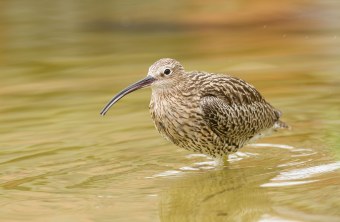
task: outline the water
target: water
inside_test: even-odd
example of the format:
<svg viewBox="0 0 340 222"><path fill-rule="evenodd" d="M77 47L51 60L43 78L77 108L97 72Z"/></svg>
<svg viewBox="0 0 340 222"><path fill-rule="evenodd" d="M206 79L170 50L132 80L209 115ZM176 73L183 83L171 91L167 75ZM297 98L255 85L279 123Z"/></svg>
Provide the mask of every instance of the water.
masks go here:
<svg viewBox="0 0 340 222"><path fill-rule="evenodd" d="M258 1L255 6L251 1L231 1L222 6L218 3L208 5L193 1L170 2L136 1L100 1L22 1L13 0L0 2L0 73L1 77L0 90L1 103L0 110L0 215L1 221L340 221L340 130L340 88L340 39L339 14L340 4L334 1L288 1L278 4L267 1ZM149 66L156 60L163 57L177 58L187 70L201 70L230 73L242 78L256 86L271 103L284 112L283 120L291 125L292 130L274 134L242 149L239 153L230 156L228 166L216 167L209 158L180 149L162 139L155 130L148 113L150 90L142 90L123 98L103 119L98 112L116 92L131 83L144 77Z"/></svg>

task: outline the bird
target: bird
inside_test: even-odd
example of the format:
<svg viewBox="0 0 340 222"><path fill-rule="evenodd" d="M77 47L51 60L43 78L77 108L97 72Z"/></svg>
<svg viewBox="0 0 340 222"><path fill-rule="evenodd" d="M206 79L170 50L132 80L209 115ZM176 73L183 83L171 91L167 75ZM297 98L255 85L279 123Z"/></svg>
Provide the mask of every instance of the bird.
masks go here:
<svg viewBox="0 0 340 222"><path fill-rule="evenodd" d="M152 119L157 130L163 137L176 145L189 151L204 154L217 159L222 159L235 152L250 142L255 140L273 131L276 131L281 128L288 128L287 124L280 120L281 112L266 101L254 86L239 78L224 74L210 73L203 71L185 71L184 67L177 60L169 58L162 58L151 65L145 78L127 87L114 96L102 110L100 114L104 116L113 105L126 95L136 90L151 86L152 91L149 107Z"/></svg>

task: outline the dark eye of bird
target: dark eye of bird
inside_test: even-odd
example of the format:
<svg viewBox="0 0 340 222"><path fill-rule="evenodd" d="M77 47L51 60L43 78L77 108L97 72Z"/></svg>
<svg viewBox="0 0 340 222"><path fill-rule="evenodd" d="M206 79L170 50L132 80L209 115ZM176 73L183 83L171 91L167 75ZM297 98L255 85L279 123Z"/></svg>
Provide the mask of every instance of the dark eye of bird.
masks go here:
<svg viewBox="0 0 340 222"><path fill-rule="evenodd" d="M171 73L171 70L169 69L165 69L164 71L164 75L165 74L167 75Z"/></svg>

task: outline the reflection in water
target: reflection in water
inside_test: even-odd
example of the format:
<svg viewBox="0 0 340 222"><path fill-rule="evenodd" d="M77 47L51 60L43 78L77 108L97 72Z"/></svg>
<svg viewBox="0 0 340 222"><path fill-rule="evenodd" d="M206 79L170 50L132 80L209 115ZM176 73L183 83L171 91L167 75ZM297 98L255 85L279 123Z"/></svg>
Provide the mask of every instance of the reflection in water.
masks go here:
<svg viewBox="0 0 340 222"><path fill-rule="evenodd" d="M309 160L310 153L314 151L304 148L296 148L287 145L273 144L255 144L251 146L266 147L269 149L284 148L276 154L286 156L285 158L277 158L273 163L261 158L256 159L257 155L261 155L268 150L255 150L259 153L251 153L254 155L240 155L246 158L233 158L229 160L230 164L224 167L220 166L210 170L203 170L199 168L185 167L173 174L161 173L155 176L160 176L169 177L176 176L176 181L171 184L168 188L161 193L160 208L161 215L160 216L162 221L268 221L273 220L292 221L290 214L284 211L292 211L298 219L306 217L304 210L299 211L290 209L284 205L278 208L273 205L273 192L288 192L281 197L285 198L288 197L294 199L296 203L305 206L309 205L304 193L289 195L292 186L299 186L317 182L322 182L328 173L335 173L334 176L340 178L336 171L340 166L340 162L310 167L305 167ZM336 221L340 218L329 216L317 215L315 221ZM294 169L288 170L282 166L295 167L297 162L299 169ZM269 189L276 187L280 189L276 191ZM314 204L314 208L322 203ZM287 153L290 154L290 158L287 159ZM200 166L201 164L194 163L195 166ZM272 181L274 182L262 183L265 181ZM312 195L319 195L318 191ZM233 165L238 163L238 167ZM315 185L311 184L309 186L313 187ZM307 188L302 186L303 190ZM297 153L301 154L296 157Z"/></svg>
<svg viewBox="0 0 340 222"><path fill-rule="evenodd" d="M255 168L248 168L233 170L227 168L223 169L207 171L179 178L170 188L161 194L160 211L160 216L162 221L255 221L264 214L270 212L270 201L267 194L264 189L260 187L262 180L266 178L270 179L270 171L265 169L259 170Z"/></svg>
<svg viewBox="0 0 340 222"><path fill-rule="evenodd" d="M244 1L163 1L120 1L104 0L100 2L75 0L43 1L1 0L0 5L0 134L0 221L183 221L187 220L198 221L340 221L340 172L339 168L340 148L339 144L340 50L339 2L330 0ZM176 148L159 137L151 122L148 111L149 89L127 97L105 118L99 117L99 111L110 95L131 82L144 76L150 63L162 57L172 57L182 61L187 70L204 70L229 73L242 78L256 86L273 105L282 109L284 119L293 129L268 137L230 157L228 167L218 168L211 159Z"/></svg>

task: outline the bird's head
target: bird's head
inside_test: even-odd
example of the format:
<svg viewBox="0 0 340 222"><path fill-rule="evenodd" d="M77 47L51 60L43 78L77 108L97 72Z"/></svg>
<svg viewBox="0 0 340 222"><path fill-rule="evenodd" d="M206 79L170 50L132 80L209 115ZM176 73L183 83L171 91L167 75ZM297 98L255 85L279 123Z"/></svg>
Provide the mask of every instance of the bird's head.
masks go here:
<svg viewBox="0 0 340 222"><path fill-rule="evenodd" d="M185 72L183 67L177 60L168 58L164 58L157 61L152 65L150 66L147 77L145 78L151 77L155 79L151 86L154 89L164 89L173 87L181 81L181 77L182 77L184 72Z"/></svg>
<svg viewBox="0 0 340 222"><path fill-rule="evenodd" d="M136 90L147 87L151 86L154 90L161 89L169 89L176 86L180 82L182 78L181 78L185 72L183 66L179 62L174 59L164 58L157 61L152 65L150 67L147 76L143 79L131 85L124 89L113 97L109 103L104 107L100 114L105 115L108 110L117 102L123 97L128 94Z"/></svg>

